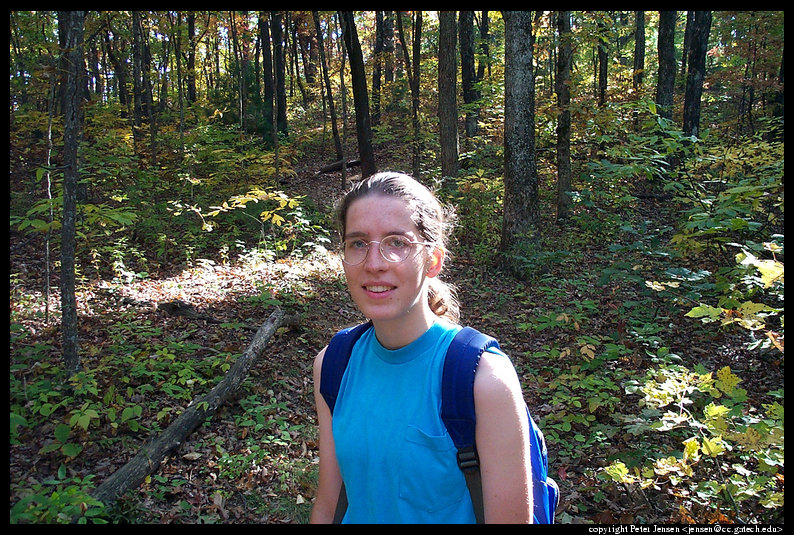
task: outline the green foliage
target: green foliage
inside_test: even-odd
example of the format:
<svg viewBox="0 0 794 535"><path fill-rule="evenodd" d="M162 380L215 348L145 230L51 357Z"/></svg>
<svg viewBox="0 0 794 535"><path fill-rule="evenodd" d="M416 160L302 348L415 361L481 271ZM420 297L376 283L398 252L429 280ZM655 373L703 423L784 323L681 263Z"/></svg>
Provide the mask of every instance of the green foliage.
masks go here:
<svg viewBox="0 0 794 535"><path fill-rule="evenodd" d="M672 242L682 253L691 255L705 252L722 253L730 243L761 242L771 229L782 225L784 156L782 143L771 143L752 139L734 146L706 148L698 151L699 156L690 162L681 178L667 183L665 189L674 193L678 201L686 208L683 213L685 221L678 233L673 237Z"/></svg>
<svg viewBox="0 0 794 535"><path fill-rule="evenodd" d="M774 242L766 242L762 247L768 252L772 252L773 259L761 259L745 248L736 257L736 268L728 272L724 283L720 285L723 294L717 296L717 306L701 303L687 312L685 316L700 320L705 323L718 322L724 327L737 325L751 332L762 331L764 336L757 338L750 344L751 348L771 349L773 347L783 353L782 341L783 329L784 265L774 257L776 252L782 255L783 248ZM773 304L766 304L763 300Z"/></svg>
<svg viewBox="0 0 794 535"><path fill-rule="evenodd" d="M13 505L10 510L10 520L11 524L49 523L70 524L75 522L79 524L94 523L107 523L102 517L104 513L104 505L90 496L90 491L94 486L92 480L95 476L89 475L84 478L76 477L68 477L65 465L61 464L58 470L57 477L36 483L21 491L22 498Z"/></svg>
<svg viewBox="0 0 794 535"><path fill-rule="evenodd" d="M478 265L491 265L497 257L496 253L499 249L501 234L501 208L503 189L501 179L487 175L485 169L477 169L472 174L462 175L456 179L455 192L450 201L455 207L459 225L465 232L456 233L461 247L473 251L473 257Z"/></svg>
<svg viewBox="0 0 794 535"><path fill-rule="evenodd" d="M671 490L676 494L703 506L730 509L740 518L744 513L743 505L759 504L768 511L768 520L774 521L783 505L783 495L777 474L782 474L784 457L783 440L784 432L783 405L777 401L765 404L763 413L747 405L747 392L738 386L742 381L726 365L717 372L691 371L681 365L665 365L648 371L645 381L627 381L626 393L641 395L640 404L646 408L646 422L633 426L630 432L635 435L666 433L677 438L680 449L657 450L651 459L631 469L619 458L601 471L605 480L662 492L666 489L688 489L687 493ZM782 403L782 390L771 394L779 395Z"/></svg>

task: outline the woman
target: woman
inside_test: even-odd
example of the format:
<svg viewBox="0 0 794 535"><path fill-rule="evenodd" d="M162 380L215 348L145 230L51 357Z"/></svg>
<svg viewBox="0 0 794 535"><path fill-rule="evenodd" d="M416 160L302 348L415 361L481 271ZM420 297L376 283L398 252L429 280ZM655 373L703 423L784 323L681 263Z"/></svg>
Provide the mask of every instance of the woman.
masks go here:
<svg viewBox="0 0 794 535"><path fill-rule="evenodd" d="M337 211L343 239L342 251L344 270L351 297L373 326L355 345L342 383L333 416L319 391L320 374L325 348L317 355L314 365L315 397L319 419L320 461L318 491L311 518L312 523L332 522L344 476L348 505L343 523L474 523L473 508L463 475L457 465L454 446L439 416L441 367L447 347L458 330L458 308L449 288L438 279L446 255L445 240L449 225L440 203L424 185L401 173L379 173L359 182L342 200ZM530 462L526 410L516 372L505 354L488 350L481 359L475 376L476 438L481 468L485 521L493 523L531 522L532 515Z"/></svg>

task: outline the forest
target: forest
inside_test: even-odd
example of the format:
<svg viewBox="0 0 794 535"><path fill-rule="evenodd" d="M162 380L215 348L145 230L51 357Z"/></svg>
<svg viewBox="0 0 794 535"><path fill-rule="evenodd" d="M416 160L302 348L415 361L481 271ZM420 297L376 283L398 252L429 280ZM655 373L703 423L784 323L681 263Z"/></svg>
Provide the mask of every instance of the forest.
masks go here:
<svg viewBox="0 0 794 535"><path fill-rule="evenodd" d="M463 322L497 338L519 373L525 399L547 440L550 472L562 491L555 521L565 524L782 524L784 520L784 230L783 11L9 11L10 271L10 523L307 523L317 485L318 439L312 376L312 360L337 330L364 321L345 289L333 205L353 182L381 170L405 171L425 183L457 214L456 227L443 277L457 288Z"/></svg>

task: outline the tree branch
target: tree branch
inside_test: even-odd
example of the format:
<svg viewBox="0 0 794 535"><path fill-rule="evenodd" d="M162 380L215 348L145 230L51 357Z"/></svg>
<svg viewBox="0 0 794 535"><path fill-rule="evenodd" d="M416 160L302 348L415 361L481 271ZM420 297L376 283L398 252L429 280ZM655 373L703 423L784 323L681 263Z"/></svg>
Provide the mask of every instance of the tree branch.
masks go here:
<svg viewBox="0 0 794 535"><path fill-rule="evenodd" d="M226 402L248 375L250 368L261 356L270 339L280 326L297 322L293 317L286 317L278 307L258 330L248 348L237 360L220 383L213 388L208 394L193 400L178 418L154 440L142 447L133 459L114 473L92 492L92 496L107 506L113 503L128 490L138 487L148 475L155 472L167 454L178 447L197 426L210 417Z"/></svg>

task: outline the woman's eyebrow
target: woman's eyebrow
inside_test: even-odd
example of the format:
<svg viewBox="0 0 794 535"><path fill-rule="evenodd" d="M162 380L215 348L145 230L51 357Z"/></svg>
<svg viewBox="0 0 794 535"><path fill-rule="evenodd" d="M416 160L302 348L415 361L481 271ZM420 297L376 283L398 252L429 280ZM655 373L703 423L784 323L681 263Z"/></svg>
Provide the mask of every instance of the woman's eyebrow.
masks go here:
<svg viewBox="0 0 794 535"><path fill-rule="evenodd" d="M411 238L414 236L413 231L399 230L393 230L383 234L382 238L383 237L395 235L405 236ZM363 238L371 236L367 231L355 231L345 234L343 239L358 238Z"/></svg>

